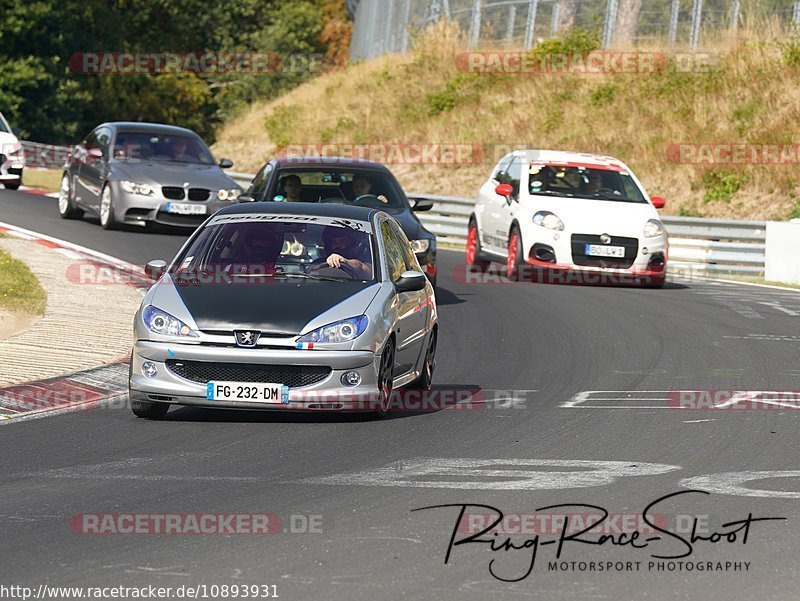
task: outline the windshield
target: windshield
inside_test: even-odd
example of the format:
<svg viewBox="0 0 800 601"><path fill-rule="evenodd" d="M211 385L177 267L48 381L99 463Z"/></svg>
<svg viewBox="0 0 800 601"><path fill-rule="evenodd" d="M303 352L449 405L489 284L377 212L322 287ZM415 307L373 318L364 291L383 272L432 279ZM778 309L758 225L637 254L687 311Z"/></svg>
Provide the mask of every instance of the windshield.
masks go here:
<svg viewBox="0 0 800 601"><path fill-rule="evenodd" d="M388 208L407 209L408 205L398 185L385 172L373 170L349 170L326 168L321 170L285 169L278 170L277 183L266 199L281 202L316 202L342 204L384 209Z"/></svg>
<svg viewBox="0 0 800 601"><path fill-rule="evenodd" d="M174 265L171 272L177 281L232 283L247 281L310 279L337 280L374 280L372 237L369 233L347 226L336 220L328 220L324 223L300 223L288 220L284 221L255 222L251 219L208 225ZM331 259L335 254L340 260Z"/></svg>
<svg viewBox="0 0 800 601"><path fill-rule="evenodd" d="M2 114L0 112L0 132L7 133L11 132Z"/></svg>
<svg viewBox="0 0 800 601"><path fill-rule="evenodd" d="M117 134L113 151L113 157L118 160L160 161L212 165L214 161L210 151L200 139L194 136L170 133L166 134L149 132L122 131Z"/></svg>
<svg viewBox="0 0 800 601"><path fill-rule="evenodd" d="M529 193L565 197L589 198L598 200L643 203L648 202L628 172L582 166L572 166L532 163L529 170Z"/></svg>

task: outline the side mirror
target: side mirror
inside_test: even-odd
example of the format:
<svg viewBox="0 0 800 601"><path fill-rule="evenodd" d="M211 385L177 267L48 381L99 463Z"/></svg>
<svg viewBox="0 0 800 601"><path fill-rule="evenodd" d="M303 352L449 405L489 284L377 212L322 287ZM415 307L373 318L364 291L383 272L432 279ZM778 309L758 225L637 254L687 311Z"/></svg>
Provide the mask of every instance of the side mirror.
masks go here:
<svg viewBox="0 0 800 601"><path fill-rule="evenodd" d="M657 196L652 196L651 199L652 205L653 203L654 208L659 209L663 208L666 204L666 202L664 198Z"/></svg>
<svg viewBox="0 0 800 601"><path fill-rule="evenodd" d="M256 199L252 196L247 194L243 194L237 197L238 203L254 202L255 200Z"/></svg>
<svg viewBox="0 0 800 601"><path fill-rule="evenodd" d="M416 198L414 203L412 206L412 211L417 212L427 211L431 210L434 206L434 202L432 200L425 198Z"/></svg>
<svg viewBox="0 0 800 601"><path fill-rule="evenodd" d="M426 285L426 277L423 273L416 271L407 271L402 273L400 278L395 283L395 287L398 292L413 292L423 290Z"/></svg>
<svg viewBox="0 0 800 601"><path fill-rule="evenodd" d="M514 192L513 187L509 184L499 184L495 189L495 193L500 196L503 196L506 200L510 200L510 199Z"/></svg>
<svg viewBox="0 0 800 601"><path fill-rule="evenodd" d="M219 162L219 167L222 169L228 169L233 167L234 165L233 161L229 159L225 158L221 158Z"/></svg>
<svg viewBox="0 0 800 601"><path fill-rule="evenodd" d="M144 271L146 276L152 280L156 281L162 277L166 271L167 263L163 260L152 260L146 264Z"/></svg>
<svg viewBox="0 0 800 601"><path fill-rule="evenodd" d="M103 158L102 150L96 147L88 148L87 155L88 159L94 161L99 160Z"/></svg>

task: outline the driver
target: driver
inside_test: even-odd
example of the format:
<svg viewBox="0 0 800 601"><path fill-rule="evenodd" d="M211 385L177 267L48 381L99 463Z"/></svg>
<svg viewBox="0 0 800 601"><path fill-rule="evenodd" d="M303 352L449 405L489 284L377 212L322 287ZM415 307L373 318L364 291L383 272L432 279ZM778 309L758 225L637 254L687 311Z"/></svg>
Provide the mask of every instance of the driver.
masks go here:
<svg viewBox="0 0 800 601"><path fill-rule="evenodd" d="M347 266L360 279L372 279L372 268L368 237L363 234L350 229L334 226L327 226L323 233L323 239L326 251L330 253L326 260L329 267L336 268Z"/></svg>
<svg viewBox="0 0 800 601"><path fill-rule="evenodd" d="M292 174L287 176L283 180L283 186L285 194L284 202L302 202L301 194L303 187L301 179L298 175Z"/></svg>
<svg viewBox="0 0 800 601"><path fill-rule="evenodd" d="M176 137L171 139L170 144L170 148L174 160L179 161L191 161L192 157L187 154L188 144L186 139L182 137Z"/></svg>
<svg viewBox="0 0 800 601"><path fill-rule="evenodd" d="M369 178L363 175L358 174L353 177L353 189L355 194L355 198L354 202L358 202L362 197L369 196L374 196L381 202L388 205L388 198L384 195L375 196L372 191L372 183Z"/></svg>
<svg viewBox="0 0 800 601"><path fill-rule="evenodd" d="M599 173L593 172L589 172L586 177L586 192L593 195L599 193L602 188L602 179Z"/></svg>

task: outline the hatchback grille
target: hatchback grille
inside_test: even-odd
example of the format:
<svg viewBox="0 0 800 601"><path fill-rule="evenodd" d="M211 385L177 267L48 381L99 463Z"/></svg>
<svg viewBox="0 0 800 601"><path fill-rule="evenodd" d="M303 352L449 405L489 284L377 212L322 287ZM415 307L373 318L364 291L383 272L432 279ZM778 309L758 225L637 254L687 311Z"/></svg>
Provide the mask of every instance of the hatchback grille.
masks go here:
<svg viewBox="0 0 800 601"><path fill-rule="evenodd" d="M191 201L205 201L209 199L210 195L210 190L206 189L196 188L190 188L188 191L188 199Z"/></svg>
<svg viewBox="0 0 800 601"><path fill-rule="evenodd" d="M164 186L162 188L162 192L165 198L173 200L184 200L184 189L179 187L172 187Z"/></svg>
<svg viewBox="0 0 800 601"><path fill-rule="evenodd" d="M332 368L321 366L273 365L192 361L180 361L171 359L166 361L166 365L171 372L186 379L203 384L213 381L256 382L282 384L291 388L296 388L310 386L323 381L330 375Z"/></svg>
<svg viewBox="0 0 800 601"><path fill-rule="evenodd" d="M571 245L573 261L578 266L591 266L624 269L629 269L637 257L639 245L637 238L611 236L610 246L624 246L624 257L597 257L585 255L586 244L603 245L599 235L573 234L571 238Z"/></svg>

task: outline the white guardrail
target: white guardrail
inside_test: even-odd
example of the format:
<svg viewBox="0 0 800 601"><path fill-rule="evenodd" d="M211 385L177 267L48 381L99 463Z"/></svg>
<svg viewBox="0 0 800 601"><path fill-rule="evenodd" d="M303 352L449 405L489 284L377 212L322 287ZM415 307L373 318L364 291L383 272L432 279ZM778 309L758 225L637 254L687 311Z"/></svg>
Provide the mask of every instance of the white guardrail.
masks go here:
<svg viewBox="0 0 800 601"><path fill-rule="evenodd" d="M662 221L668 230L670 245L668 269L672 274L762 276L765 270L766 222L687 217L662 216ZM424 197L434 201L434 209L416 214L426 227L437 236L439 246L464 249L467 232L467 221L475 200L467 198L416 193L410 193L409 197ZM228 172L230 176L246 189L254 175Z"/></svg>

